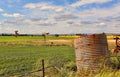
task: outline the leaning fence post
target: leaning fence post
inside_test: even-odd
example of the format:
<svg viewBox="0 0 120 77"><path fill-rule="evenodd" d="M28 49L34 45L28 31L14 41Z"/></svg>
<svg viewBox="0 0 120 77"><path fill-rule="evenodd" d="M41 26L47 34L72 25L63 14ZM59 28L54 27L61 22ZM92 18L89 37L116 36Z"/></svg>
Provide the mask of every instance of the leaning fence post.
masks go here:
<svg viewBox="0 0 120 77"><path fill-rule="evenodd" d="M45 77L45 73L44 66L44 58L42 61L42 69L43 77Z"/></svg>

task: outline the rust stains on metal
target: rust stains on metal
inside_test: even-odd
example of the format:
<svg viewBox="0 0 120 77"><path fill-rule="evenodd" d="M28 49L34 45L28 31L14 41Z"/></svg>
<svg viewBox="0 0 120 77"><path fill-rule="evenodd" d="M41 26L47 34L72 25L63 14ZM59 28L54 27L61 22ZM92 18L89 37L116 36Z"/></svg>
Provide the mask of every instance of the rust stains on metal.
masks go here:
<svg viewBox="0 0 120 77"><path fill-rule="evenodd" d="M120 39L119 41L120 38L116 36L116 38L113 38L117 41L115 42L116 46L114 50L113 48L111 52L114 53L116 53L120 52Z"/></svg>
<svg viewBox="0 0 120 77"><path fill-rule="evenodd" d="M90 67L95 68L97 67L97 62L93 62L94 60L100 57L105 57L108 51L108 46L106 36L103 32L103 34L98 34L86 35L82 36L79 38L74 40L74 44L76 57L77 68L79 69L81 67L86 68Z"/></svg>

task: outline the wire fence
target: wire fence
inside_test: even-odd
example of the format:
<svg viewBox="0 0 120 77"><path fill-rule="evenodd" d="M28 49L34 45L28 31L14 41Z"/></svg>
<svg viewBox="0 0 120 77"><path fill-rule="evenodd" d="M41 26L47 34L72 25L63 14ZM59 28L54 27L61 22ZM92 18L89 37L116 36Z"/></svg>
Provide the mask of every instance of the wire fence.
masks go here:
<svg viewBox="0 0 120 77"><path fill-rule="evenodd" d="M42 68L41 68L38 70L33 71L29 72L19 73L20 74L15 74L4 76L0 76L1 77L17 77L15 76L20 77L31 76L35 77L45 77L45 69L52 67L54 66L52 66L44 67L44 58L41 62ZM40 73L39 75L35 75L36 72L42 72L42 75L40 76Z"/></svg>
<svg viewBox="0 0 120 77"><path fill-rule="evenodd" d="M55 70L60 71L60 69L55 66L49 66L45 67L44 58L41 62L42 68L39 69L34 71L21 73L17 74L13 74L5 76L0 76L1 77L27 77L25 76L30 77L28 76L33 77L46 77L45 74L45 70L49 69L50 68L57 69ZM37 74L34 73L39 73Z"/></svg>
<svg viewBox="0 0 120 77"><path fill-rule="evenodd" d="M37 70L32 71L28 72L18 73L20 74L11 74L10 76L10 74L6 76L0 76L1 77L45 77L45 70L49 69L50 68L57 69L55 70L60 71L60 69L55 66L50 65L50 66L45 67L45 65L44 58L41 62L42 68L40 68ZM111 55L108 57L105 58L116 58L116 59L119 63L120 65L120 56L116 54L114 55L111 56Z"/></svg>

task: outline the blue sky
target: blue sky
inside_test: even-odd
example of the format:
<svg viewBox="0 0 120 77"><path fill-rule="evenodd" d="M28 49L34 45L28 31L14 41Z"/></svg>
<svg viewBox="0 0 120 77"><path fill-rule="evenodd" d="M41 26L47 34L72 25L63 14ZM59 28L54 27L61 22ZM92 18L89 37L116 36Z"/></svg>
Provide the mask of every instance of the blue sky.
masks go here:
<svg viewBox="0 0 120 77"><path fill-rule="evenodd" d="M46 32L50 32L51 34L62 33L103 33L101 32L110 33L120 33L120 29L119 31L120 25L120 0L1 0L0 3L0 33L14 33L15 30L18 30L20 34L21 33L27 33L40 34Z"/></svg>

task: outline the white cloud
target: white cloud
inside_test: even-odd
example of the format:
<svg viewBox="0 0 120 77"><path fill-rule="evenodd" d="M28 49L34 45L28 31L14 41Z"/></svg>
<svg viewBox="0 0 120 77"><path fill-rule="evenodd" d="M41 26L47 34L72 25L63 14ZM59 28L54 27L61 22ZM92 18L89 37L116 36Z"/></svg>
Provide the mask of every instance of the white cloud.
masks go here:
<svg viewBox="0 0 120 77"><path fill-rule="evenodd" d="M9 14L6 13L2 14L2 16L7 17L12 17L17 18L25 16L24 15L17 13Z"/></svg>
<svg viewBox="0 0 120 77"><path fill-rule="evenodd" d="M104 9L95 9L90 12L93 12L95 16L101 17L105 17L110 16L119 15L120 11L120 5L118 5L112 8Z"/></svg>
<svg viewBox="0 0 120 77"><path fill-rule="evenodd" d="M47 3L38 3L32 4L34 3L31 3L27 4L23 7L29 9L34 9L47 10L51 10L57 12L59 12L63 11L63 7L59 6L57 6Z"/></svg>
<svg viewBox="0 0 120 77"><path fill-rule="evenodd" d="M58 6L54 6L46 4L42 4L42 6L40 6L40 9L43 10L52 10L58 12L64 11L63 10L63 8Z"/></svg>
<svg viewBox="0 0 120 77"><path fill-rule="evenodd" d="M5 28L6 31L9 32L13 32L18 29L7 27L9 28Z"/></svg>
<svg viewBox="0 0 120 77"><path fill-rule="evenodd" d="M39 33L47 31L51 33L77 33L98 32L102 32L106 31L110 32L114 27L114 31L117 27L118 30L120 28L119 23L120 25L118 16L120 16L120 5L118 4L114 5L113 7L105 8L83 9L82 11L74 7L76 7L88 4L95 3L103 3L111 0L84 0L78 1L83 3L78 4L77 1L75 6L75 3L74 3L71 5L60 6L52 4L53 3L30 3L25 5L24 8L24 13L26 14L26 18L22 17L24 16L18 13L8 14L7 13L1 14L5 17L13 17L16 19L4 21L1 26L11 27L16 28L20 28L21 31L24 30L24 32L33 33ZM13 31L12 29L8 29L5 31ZM115 17L115 18L111 20L109 17ZM107 16L108 17L110 21L107 20ZM21 19L18 18L21 17ZM115 23L117 24L112 24Z"/></svg>
<svg viewBox="0 0 120 77"><path fill-rule="evenodd" d="M29 23L32 25L30 26L35 25L44 25L41 29L43 29L52 33L78 33L83 32L81 33L87 32L85 33L90 32L99 32L110 31L109 29L108 31L108 26L111 27L113 22L101 20L99 19L102 18L106 19L108 17L118 16L120 13L120 5L118 4L117 4L112 7L106 8L108 9L102 8L96 8L89 10L91 9L86 9L82 11L80 11L80 10L73 7L70 6L72 5L61 6L57 6L53 4L49 3L38 3L36 4L32 4L31 6L29 5L31 7L25 7L31 9L32 9L30 13L28 14L31 16L36 17L36 19L40 17L41 16L48 18L47 22L46 20L40 21L42 20L32 21L30 19ZM97 1L93 0L86 0L86 1L90 2L86 4L93 3L103 3L111 0L98 0L100 1L96 0ZM54 6L62 8L62 12L59 13L55 11L55 10ZM52 24L56 26L46 26L45 28L45 25L51 25ZM45 10L52 10L52 12L44 11ZM68 24L68 21L71 21L70 24ZM71 24L71 22L72 22L74 23ZM58 24L53 24L56 23ZM52 22L51 20L52 18ZM52 31L53 30L55 31Z"/></svg>
<svg viewBox="0 0 120 77"><path fill-rule="evenodd" d="M95 3L103 3L111 1L112 0L80 0L70 5L73 7L77 7L88 4Z"/></svg>
<svg viewBox="0 0 120 77"><path fill-rule="evenodd" d="M4 11L1 7L0 10L0 12L3 12Z"/></svg>
<svg viewBox="0 0 120 77"><path fill-rule="evenodd" d="M55 26L53 25L57 23L53 20L48 19L50 20L42 20L36 21L28 19L22 21L19 21L23 23L23 25L27 25L36 26Z"/></svg>
<svg viewBox="0 0 120 77"><path fill-rule="evenodd" d="M32 9L36 8L36 5L32 3L28 3L30 4L27 4L23 7L25 8Z"/></svg>
<svg viewBox="0 0 120 77"><path fill-rule="evenodd" d="M98 24L97 25L97 26L102 27L108 26L105 24L107 23L102 22Z"/></svg>
<svg viewBox="0 0 120 77"><path fill-rule="evenodd" d="M76 15L72 14L67 13L69 14L64 14L60 15L60 14L57 16L55 18L56 21L63 21L76 19L78 18Z"/></svg>
<svg viewBox="0 0 120 77"><path fill-rule="evenodd" d="M0 27L2 25L1 21L0 23Z"/></svg>
<svg viewBox="0 0 120 77"><path fill-rule="evenodd" d="M101 18L106 19L106 17L110 17L119 16L120 12L120 4L116 4L116 5L113 6L115 7L107 8L101 9L103 8L96 9L98 8L94 9L90 9L92 10L87 9L83 11L80 11L76 9L76 10L72 12L73 14L75 12L78 17L80 18L87 19L87 20L90 19L90 20L95 18L99 19L97 18Z"/></svg>

